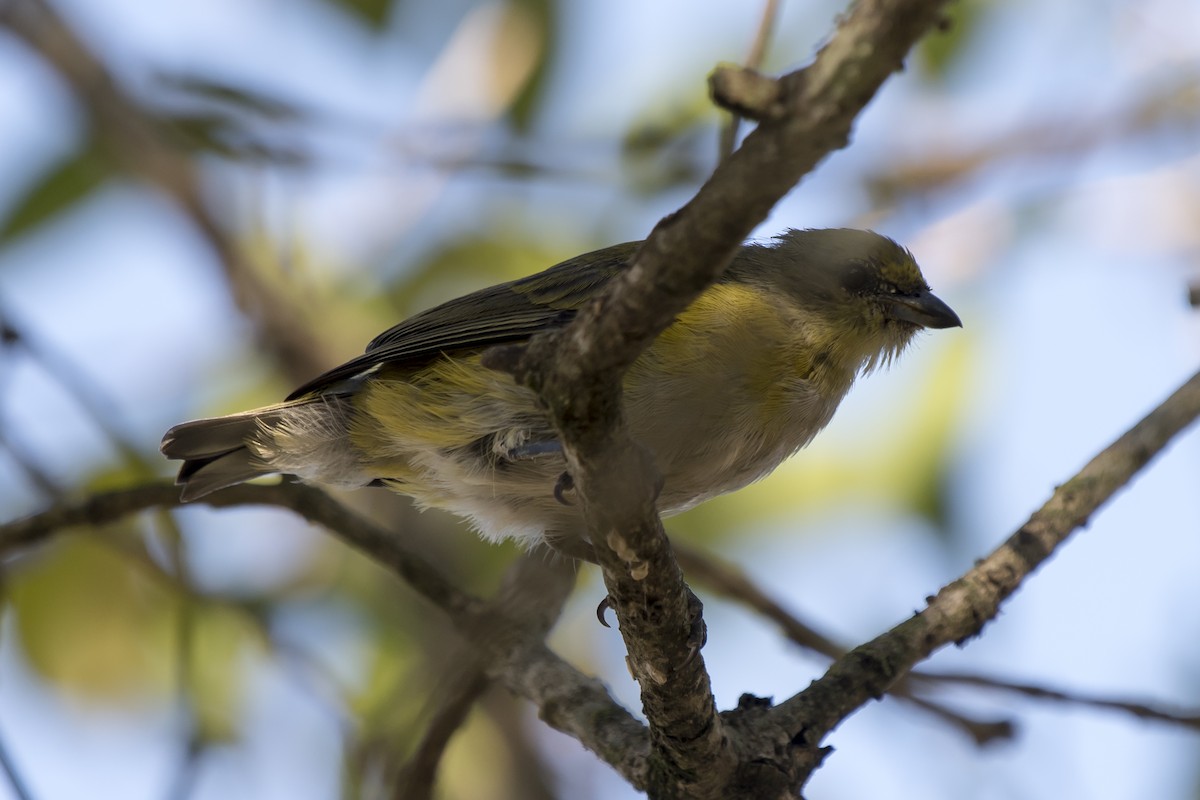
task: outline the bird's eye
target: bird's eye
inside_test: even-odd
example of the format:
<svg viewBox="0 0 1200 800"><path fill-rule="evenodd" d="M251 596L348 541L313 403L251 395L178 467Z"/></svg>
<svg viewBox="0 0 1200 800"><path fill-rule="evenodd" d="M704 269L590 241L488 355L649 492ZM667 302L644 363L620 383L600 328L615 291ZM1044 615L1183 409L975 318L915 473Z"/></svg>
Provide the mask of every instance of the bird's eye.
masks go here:
<svg viewBox="0 0 1200 800"><path fill-rule="evenodd" d="M859 295L871 293L875 279L867 265L859 263L852 263L845 268L842 277L842 286L852 294Z"/></svg>
<svg viewBox="0 0 1200 800"><path fill-rule="evenodd" d="M900 293L899 289L896 285L889 283L884 283L881 287L882 293L890 295L895 295Z"/></svg>

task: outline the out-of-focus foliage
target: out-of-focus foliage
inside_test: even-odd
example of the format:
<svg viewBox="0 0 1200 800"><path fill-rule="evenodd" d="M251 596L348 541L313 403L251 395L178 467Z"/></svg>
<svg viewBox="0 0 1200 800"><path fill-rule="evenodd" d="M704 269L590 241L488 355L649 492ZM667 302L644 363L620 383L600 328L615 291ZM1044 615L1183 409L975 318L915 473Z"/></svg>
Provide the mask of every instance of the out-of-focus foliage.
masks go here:
<svg viewBox="0 0 1200 800"><path fill-rule="evenodd" d="M973 42L986 28L985 17L992 4L991 0L964 0L950 4L945 10L942 24L939 29L925 38L916 49L917 61L924 74L935 79L942 79L952 70L957 59L970 48Z"/></svg>
<svg viewBox="0 0 1200 800"><path fill-rule="evenodd" d="M55 163L30 186L24 195L9 211L0 226L0 242L4 242L35 230L42 225L54 221L73 207L77 203L87 198L108 179L115 174L113 165L96 143L88 140L82 147Z"/></svg>
<svg viewBox="0 0 1200 800"><path fill-rule="evenodd" d="M547 83L552 74L556 52L558 16L558 0L521 0L513 4L513 10L521 15L522 24L527 30L527 35L536 40L536 45L531 47L538 55L537 62L531 74L513 101L509 111L510 116L517 129L522 132L530 130Z"/></svg>
<svg viewBox="0 0 1200 800"><path fill-rule="evenodd" d="M393 10L393 7L399 4L399 0L326 0L332 5L360 19L369 27L377 30L383 28Z"/></svg>
<svg viewBox="0 0 1200 800"><path fill-rule="evenodd" d="M62 540L36 564L32 564L10 578L8 589L22 650L42 675L65 689L96 698L121 698L143 693L162 697L172 686L174 650L171 646L179 611L177 596L103 542L90 541L89 537L75 536Z"/></svg>
<svg viewBox="0 0 1200 800"><path fill-rule="evenodd" d="M648 107L646 117L635 122L622 140L622 153L625 168L630 176L629 191L643 195L654 195L682 187L695 186L705 178L704 171L710 167L714 141L714 123L719 117L705 96L696 92L686 104L680 104L679 98L667 98Z"/></svg>

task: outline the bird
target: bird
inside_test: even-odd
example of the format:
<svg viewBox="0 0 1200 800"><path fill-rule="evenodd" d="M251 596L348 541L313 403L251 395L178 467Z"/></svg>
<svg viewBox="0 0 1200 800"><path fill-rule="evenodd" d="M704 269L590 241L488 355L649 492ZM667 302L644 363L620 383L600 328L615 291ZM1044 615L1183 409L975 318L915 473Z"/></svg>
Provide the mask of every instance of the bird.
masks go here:
<svg viewBox="0 0 1200 800"><path fill-rule="evenodd" d="M563 496L570 485L563 449L535 392L481 363L483 352L496 346L521 344L536 334L564 327L629 266L641 242L626 242L574 257L534 275L479 290L416 314L377 336L363 353L300 386L281 403L226 416L186 421L167 430L160 449L167 458L183 460L177 479L184 502L269 473L287 474L307 483L343 488L383 486L410 497L422 508L442 508L464 518L487 541L514 539L528 548L543 544L574 558L595 561L579 505ZM631 436L650 451L662 479L657 508L666 517L765 477L825 427L858 376L892 363L921 330L961 327L959 316L931 291L912 253L886 236L865 229L789 229L768 241L743 244L723 273L680 314L633 363L623 378L623 410Z"/></svg>

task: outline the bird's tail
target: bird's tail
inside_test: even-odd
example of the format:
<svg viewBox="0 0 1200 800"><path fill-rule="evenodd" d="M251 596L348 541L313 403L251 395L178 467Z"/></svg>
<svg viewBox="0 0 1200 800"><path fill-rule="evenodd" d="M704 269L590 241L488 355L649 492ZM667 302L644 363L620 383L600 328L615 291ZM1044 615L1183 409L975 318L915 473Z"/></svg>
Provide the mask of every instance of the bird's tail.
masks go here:
<svg viewBox="0 0 1200 800"><path fill-rule="evenodd" d="M262 431L277 423L291 404L281 404L226 416L194 420L174 426L165 434L159 449L167 458L183 460L175 483L182 486L181 500L189 501L226 487L278 471L259 460L247 445Z"/></svg>

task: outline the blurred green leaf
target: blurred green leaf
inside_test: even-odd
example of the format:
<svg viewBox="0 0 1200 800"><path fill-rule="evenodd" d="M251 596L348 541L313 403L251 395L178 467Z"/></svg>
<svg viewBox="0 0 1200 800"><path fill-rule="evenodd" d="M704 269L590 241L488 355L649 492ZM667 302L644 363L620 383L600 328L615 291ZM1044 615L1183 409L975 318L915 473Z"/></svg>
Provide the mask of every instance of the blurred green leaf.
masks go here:
<svg viewBox="0 0 1200 800"><path fill-rule="evenodd" d="M510 116L518 131L526 132L535 117L557 55L557 38L556 34L559 12L557 0L515 0L515 6L529 17L540 39L538 50L539 56L532 72L513 102L510 111Z"/></svg>
<svg viewBox="0 0 1200 800"><path fill-rule="evenodd" d="M314 122L313 115L302 107L255 89L190 73L159 73L155 77L158 86L165 91L165 97L158 98L157 105L164 109L153 116L167 139L186 151L213 153L231 160L290 165L308 163L310 157L293 145L278 143L279 134Z"/></svg>
<svg viewBox="0 0 1200 800"><path fill-rule="evenodd" d="M81 149L54 165L16 204L12 211L0 226L0 243L8 242L41 226L50 222L90 195L116 172L113 166L95 143L89 143Z"/></svg>
<svg viewBox="0 0 1200 800"><path fill-rule="evenodd" d="M945 78L962 55L967 52L981 27L990 5L989 0L963 0L947 5L940 28L921 40L916 50L917 63L923 75L930 79L941 80Z"/></svg>
<svg viewBox="0 0 1200 800"><path fill-rule="evenodd" d="M341 10L349 13L374 30L379 30L383 28L390 14L393 4L393 0L325 0L327 2Z"/></svg>
<svg viewBox="0 0 1200 800"><path fill-rule="evenodd" d="M391 288L402 313L410 314L486 286L536 273L589 248L583 245L550 248L541 243L520 238L504 231L501 223L494 230L471 237L459 238L447 243L406 274L402 280Z"/></svg>
<svg viewBox="0 0 1200 800"><path fill-rule="evenodd" d="M252 162L263 162L281 165L297 165L307 163L310 159L308 155L294 148L276 145L253 135L236 120L221 113L203 112L159 117L158 121L176 145L186 150L210 152L232 160Z"/></svg>
<svg viewBox="0 0 1200 800"><path fill-rule="evenodd" d="M685 104L652 105L648 116L633 126L626 134L621 143L624 171L630 190L644 196L649 196L678 187L699 184L712 167L711 159L716 153L717 134L714 125L716 114L706 95L697 92L692 102Z"/></svg>
<svg viewBox="0 0 1200 800"><path fill-rule="evenodd" d="M277 122L293 122L305 120L309 115L296 105L245 86L238 86L204 76L187 73L164 73L155 75L156 82L172 91L180 93L188 97L215 104Z"/></svg>
<svg viewBox="0 0 1200 800"><path fill-rule="evenodd" d="M655 103L648 106L649 112L628 131L621 142L622 154L626 157L638 157L656 154L690 134L698 127L710 125L715 116L715 112L706 97L698 96L697 100L688 104L672 103L662 105Z"/></svg>

